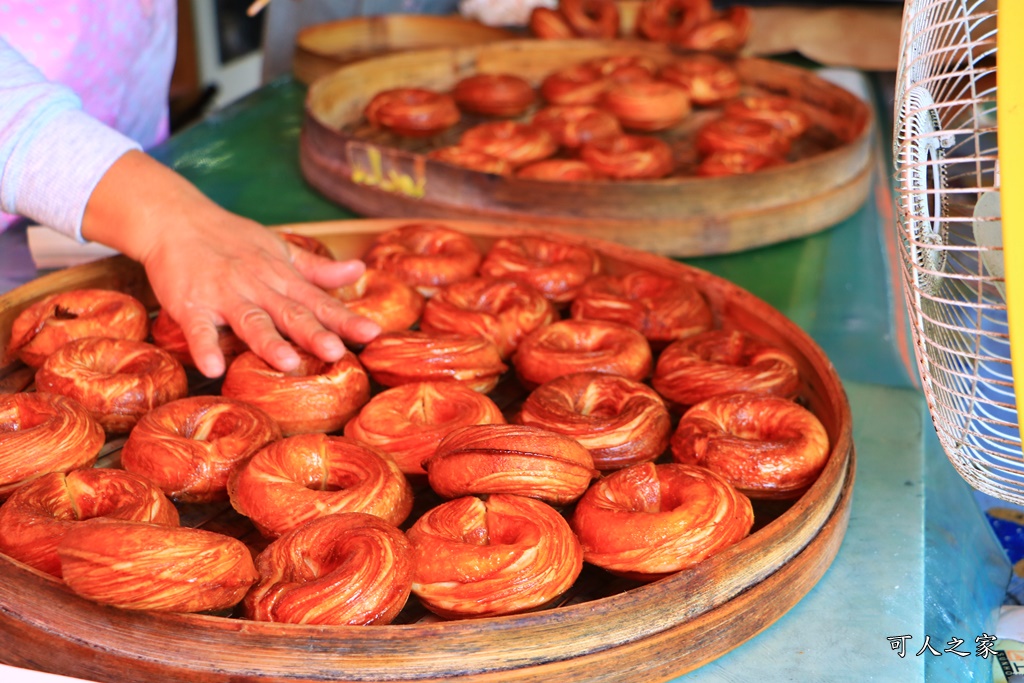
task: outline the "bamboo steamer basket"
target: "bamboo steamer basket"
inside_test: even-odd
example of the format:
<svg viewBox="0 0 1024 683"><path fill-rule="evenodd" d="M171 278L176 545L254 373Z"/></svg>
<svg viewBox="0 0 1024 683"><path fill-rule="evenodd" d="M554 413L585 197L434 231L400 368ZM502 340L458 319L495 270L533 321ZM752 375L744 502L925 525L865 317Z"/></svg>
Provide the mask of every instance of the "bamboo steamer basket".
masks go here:
<svg viewBox="0 0 1024 683"><path fill-rule="evenodd" d="M800 101L814 121L805 146L791 163L747 175L713 178L675 176L653 181L603 182L553 182L500 176L457 167L426 158L428 149L456 143L459 132L476 120L464 117L465 123L429 142L403 141L376 133L362 121L363 108L376 93L389 88L415 86L447 91L460 79L474 73L510 72L537 84L555 68L611 54L642 54L662 65L676 56L667 46L644 41L507 41L480 46L408 52L346 66L318 80L309 89L300 146L301 170L310 184L330 199L366 216L449 217L538 226L622 243L646 251L673 256L696 256L735 252L811 234L831 226L852 214L866 201L871 173L871 109L856 96L802 68L756 58L740 58L736 64L747 92L786 94ZM716 112L701 112L665 134L686 155L693 128Z"/></svg>
<svg viewBox="0 0 1024 683"><path fill-rule="evenodd" d="M804 382L801 399L820 418L830 436L831 452L825 470L811 488L793 504L755 507L758 520L750 537L690 569L647 585L625 584L594 570L590 585L561 606L521 615L448 622L429 621L366 627L330 627L259 623L219 616L134 612L99 605L77 597L60 582L0 554L0 661L7 664L110 682L219 683L297 681L401 681L505 683L629 682L662 681L710 662L765 629L798 602L824 574L839 549L849 519L855 460L849 404L835 369L818 346L783 314L739 287L706 272L621 245L570 235L555 235L559 239L586 244L598 250L609 273L641 268L689 279L704 292L721 324L742 328L784 348L797 359ZM46 275L0 297L0 346L8 346L11 323L21 309L49 293L90 286L123 290L155 305L141 267L121 256ZM376 234L409 221L381 219L304 224L286 228L322 239L338 258L361 257ZM448 221L451 226L473 236L483 249L500 236L537 232L487 223ZM232 527L209 508L183 508L181 518L223 531ZM0 375L8 380L25 373L19 364L5 359ZM110 442L101 461L116 464L117 443Z"/></svg>

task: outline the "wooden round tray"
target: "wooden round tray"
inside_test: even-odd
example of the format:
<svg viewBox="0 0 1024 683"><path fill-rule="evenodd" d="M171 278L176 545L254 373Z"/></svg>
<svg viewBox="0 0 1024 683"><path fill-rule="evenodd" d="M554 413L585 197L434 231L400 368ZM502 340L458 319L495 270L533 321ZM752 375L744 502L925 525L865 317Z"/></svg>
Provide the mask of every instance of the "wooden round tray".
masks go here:
<svg viewBox="0 0 1024 683"><path fill-rule="evenodd" d="M432 141L411 141L376 132L363 122L363 107L382 89L414 85L444 91L472 73L511 72L536 84L557 67L611 54L637 53L663 64L676 56L666 46L643 41L503 41L480 46L408 52L346 66L318 80L309 89L300 146L301 169L309 183L329 198L366 216L454 217L537 225L618 242L652 252L679 257L735 252L817 232L849 216L863 204L869 190L871 109L855 95L801 68L755 58L740 58L736 64L747 91L785 94L800 100L813 121L812 129L796 144L791 163L752 174L714 178L676 176L653 181L555 183L472 171L425 158L425 151L457 141L458 130L449 131ZM693 129L715 112L701 112L665 134L681 157L690 154Z"/></svg>
<svg viewBox="0 0 1024 683"><path fill-rule="evenodd" d="M596 570L592 595L580 594L562 606L522 615L473 620L360 627L321 627L254 622L215 616L135 612L97 605L74 595L59 582L0 554L0 662L97 680L136 683L142 680L188 683L255 681L448 681L507 682L662 681L698 667L746 641L782 616L818 582L836 555L848 522L854 473L851 415L843 387L826 355L805 333L771 306L738 287L709 273L623 246L569 235L557 237L597 248L610 273L640 268L690 279L706 294L720 323L747 330L789 351L798 361L804 382L801 399L824 422L832 448L825 470L804 496L787 506L756 506L755 531L748 538L692 568L647 585L624 584ZM117 257L48 275L0 297L0 345L7 346L12 318L32 301L54 291L97 286L121 289L152 303L152 295L138 264ZM296 225L289 228L321 238L338 257L360 257L376 234L408 221L369 220ZM497 237L523 231L502 225L449 221L452 226L475 237L483 249ZM0 366L0 377L17 374L17 363Z"/></svg>

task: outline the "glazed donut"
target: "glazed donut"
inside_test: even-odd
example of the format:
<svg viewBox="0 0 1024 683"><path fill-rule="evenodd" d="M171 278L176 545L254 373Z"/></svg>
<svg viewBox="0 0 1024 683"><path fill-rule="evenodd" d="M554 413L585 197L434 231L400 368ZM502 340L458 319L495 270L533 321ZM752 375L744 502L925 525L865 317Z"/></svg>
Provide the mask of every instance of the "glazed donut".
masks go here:
<svg viewBox="0 0 1024 683"><path fill-rule="evenodd" d="M802 135L810 127L810 120L807 114L801 109L798 102L789 97L764 95L766 96L747 96L730 101L724 108L725 115L732 118L753 119L768 123L778 130L787 138L792 140Z"/></svg>
<svg viewBox="0 0 1024 683"><path fill-rule="evenodd" d="M551 8L539 6L532 9L528 22L528 26L533 35L541 39L549 39L562 40L575 38L576 34L561 12Z"/></svg>
<svg viewBox="0 0 1024 683"><path fill-rule="evenodd" d="M618 8L614 0L560 0L559 8L565 19L576 35L585 38L614 39L618 36L620 22Z"/></svg>
<svg viewBox="0 0 1024 683"><path fill-rule="evenodd" d="M692 406L718 394L743 391L764 393L793 399L800 389L800 377L795 359L784 351L741 331L713 330L671 343L660 355L652 379L652 385L664 398L681 406Z"/></svg>
<svg viewBox="0 0 1024 683"><path fill-rule="evenodd" d="M598 103L610 83L593 65L585 64L577 64L554 72L543 79L540 86L540 92L543 98L552 105L594 105Z"/></svg>
<svg viewBox="0 0 1024 683"><path fill-rule="evenodd" d="M411 592L413 570L411 545L398 528L375 516L358 513L340 513L313 519L271 543L255 560L260 580L245 597L243 603L245 617L255 621L320 625L366 625L391 623L405 605Z"/></svg>
<svg viewBox="0 0 1024 683"><path fill-rule="evenodd" d="M413 576L412 591L429 610L445 618L485 617L524 612L551 604L571 587L582 571L582 550L564 518L546 503L520 496L493 494L484 501L475 497L464 497L444 503L426 512L409 530L407 536L413 547Z"/></svg>
<svg viewBox="0 0 1024 683"><path fill-rule="evenodd" d="M203 612L229 609L240 601L258 577L250 551L244 543L232 537L201 529L165 526L97 517L73 526L58 546L64 581L76 593L93 601L125 609L168 612Z"/></svg>
<svg viewBox="0 0 1024 683"><path fill-rule="evenodd" d="M435 160L471 170L498 175L512 175L514 169L512 165L504 159L476 150L469 149L456 145L441 148L428 152L427 157Z"/></svg>
<svg viewBox="0 0 1024 683"><path fill-rule="evenodd" d="M745 538L752 528L754 519L751 501L713 471L690 465L641 463L613 473L596 482L579 501L571 520L571 526L582 544L585 561L617 575L643 581L650 581L690 567Z"/></svg>
<svg viewBox="0 0 1024 683"><path fill-rule="evenodd" d="M771 157L783 158L788 154L791 141L772 125L763 121L750 118L721 117L704 124L697 132L695 140L697 151L706 156L716 152L731 151L752 152Z"/></svg>
<svg viewBox="0 0 1024 683"><path fill-rule="evenodd" d="M185 367L196 367L190 351L182 327L162 308L153 320L150 332L155 345L164 350ZM248 350L248 345L227 326L217 327L218 339L218 345L225 359L226 364L230 364L237 356Z"/></svg>
<svg viewBox="0 0 1024 683"><path fill-rule="evenodd" d="M584 245L577 245L536 236L522 235L497 240L488 251L480 266L480 274L485 277L515 280L536 289L556 305L565 304L574 298L579 289L588 278L600 272L601 266L600 258L594 250Z"/></svg>
<svg viewBox="0 0 1024 683"><path fill-rule="evenodd" d="M281 437L280 428L274 419L256 406L224 397L201 395L176 400L154 409L142 417L130 434L121 452L121 464L126 470L147 478L175 501L189 503L202 503L226 499L227 479L235 468L264 445Z"/></svg>
<svg viewBox="0 0 1024 683"><path fill-rule="evenodd" d="M461 147L489 154L505 160L514 167L549 157L557 151L558 145L554 138L547 130L527 124L510 121L499 121L476 125L463 133L459 143Z"/></svg>
<svg viewBox="0 0 1024 683"><path fill-rule="evenodd" d="M241 354L227 369L221 391L223 396L253 405L265 412L276 421L285 436L316 432L332 432L341 429L370 398L369 377L353 353L347 353L337 361L329 364L293 345L301 363L295 370L288 372L279 371L251 351Z"/></svg>
<svg viewBox="0 0 1024 683"><path fill-rule="evenodd" d="M93 337L71 341L53 353L36 373L36 390L68 396L83 405L108 434L128 433L143 415L156 407L185 396L189 390L184 367L165 351L151 344L134 340Z"/></svg>
<svg viewBox="0 0 1024 683"><path fill-rule="evenodd" d="M434 455L424 463L431 488L442 497L454 498L466 495L514 494L538 499L557 506L571 503L580 497L597 474L592 456L586 448L573 438L537 427L512 424L484 424L461 427L450 432L439 444Z"/></svg>
<svg viewBox="0 0 1024 683"><path fill-rule="evenodd" d="M544 429L571 437L588 449L598 470L614 470L657 458L664 452L668 444L671 427L669 412L660 396L646 385L619 376L593 372L583 372L560 376L538 387L528 396L516 418L517 423Z"/></svg>
<svg viewBox="0 0 1024 683"><path fill-rule="evenodd" d="M519 169L516 175L520 178L546 181L551 182L586 182L604 180L605 177L584 162L573 159L547 159L530 164Z"/></svg>
<svg viewBox="0 0 1024 683"><path fill-rule="evenodd" d="M97 289L85 289L48 295L20 312L12 323L7 355L18 358L27 365L37 368L60 347L72 340L88 337L122 338L139 341L144 340L149 333L149 319L145 306L132 296L117 291Z"/></svg>
<svg viewBox="0 0 1024 683"><path fill-rule="evenodd" d="M382 334L366 345L360 356L361 361L375 382L389 388L415 382L457 381L480 393L487 393L496 387L503 373L508 369L494 343L482 337L453 334L428 334L418 330Z"/></svg>
<svg viewBox="0 0 1024 683"><path fill-rule="evenodd" d="M270 443L259 451L229 478L228 492L232 508L250 519L263 536L274 538L284 535L310 519L340 512L360 512L377 516L394 525L400 525L410 513L413 501L412 488L394 461L387 455L365 444L343 437L316 433L289 437Z"/></svg>
<svg viewBox="0 0 1024 683"><path fill-rule="evenodd" d="M685 91L677 85L663 81L636 81L620 83L612 86L603 94L602 104L604 108L617 118L624 128L647 132L662 131L679 123L691 110L690 101Z"/></svg>
<svg viewBox="0 0 1024 683"><path fill-rule="evenodd" d="M442 334L451 333L485 337L496 345L503 359L507 358L515 351L523 337L539 327L549 324L558 317L554 307L541 292L529 285L510 279L475 278L450 285L441 290L425 306L420 326L422 332Z"/></svg>
<svg viewBox="0 0 1024 683"><path fill-rule="evenodd" d="M480 250L469 236L446 227L441 223L422 222L406 224L381 234L376 239L364 257L366 266L391 272L426 296L432 296L439 287L474 276L482 258Z"/></svg>
<svg viewBox="0 0 1024 683"><path fill-rule="evenodd" d="M456 103L462 110L483 115L505 117L513 117L521 115L533 104L537 96L533 86L520 76L504 73L481 73L461 79L453 88L452 95Z"/></svg>
<svg viewBox="0 0 1024 683"><path fill-rule="evenodd" d="M665 177L673 171L675 165L671 149L668 144L658 138L635 135L622 135L586 143L580 149L580 158L596 170L610 177L620 179L656 179Z"/></svg>
<svg viewBox="0 0 1024 683"><path fill-rule="evenodd" d="M390 272L374 268L368 268L356 282L347 286L331 290L331 295L342 301L351 312L369 319L377 323L383 332L408 329L418 322L424 306L424 298L416 289L402 281L398 276Z"/></svg>
<svg viewBox="0 0 1024 683"><path fill-rule="evenodd" d="M617 119L607 111L588 105L552 105L539 110L532 120L533 125L543 128L553 135L557 142L564 148L575 149L588 142L616 136L623 132Z"/></svg>
<svg viewBox="0 0 1024 683"><path fill-rule="evenodd" d="M653 363L651 349L645 337L638 331L616 323L594 320L563 320L539 329L527 336L521 343L512 361L521 384L529 390L562 375L586 371L592 371L618 375L640 382L650 374Z"/></svg>
<svg viewBox="0 0 1024 683"><path fill-rule="evenodd" d="M389 454L405 475L426 475L423 462L433 455L441 439L456 428L476 424L500 424L506 422L502 412L490 398L458 382L417 382L402 385L380 392L365 405L357 417L347 423L344 432L345 436L367 444Z"/></svg>
<svg viewBox="0 0 1024 683"><path fill-rule="evenodd" d="M774 396L749 393L716 395L690 408L683 416L671 440L672 457L676 462L704 467L718 474L749 498L788 499L799 497L817 478L826 464L829 454L829 440L825 428L814 414L790 400Z"/></svg>
<svg viewBox="0 0 1024 683"><path fill-rule="evenodd" d="M105 442L105 435L101 426L82 405L68 397L38 391L29 393L0 394L0 500L29 480L44 473L55 472L63 473L92 466Z"/></svg>
<svg viewBox="0 0 1024 683"><path fill-rule="evenodd" d="M673 41L677 46L689 50L703 52L735 53L740 51L749 39L752 21L749 8L744 6L732 6L724 12L680 35Z"/></svg>
<svg viewBox="0 0 1024 683"><path fill-rule="evenodd" d="M639 6L636 22L637 32L647 39L658 42L676 42L700 24L712 19L714 15L711 0L647 0Z"/></svg>
<svg viewBox="0 0 1024 683"><path fill-rule="evenodd" d="M704 177L716 177L747 174L786 163L784 159L753 152L735 150L715 152L701 160L696 169L697 175Z"/></svg>
<svg viewBox="0 0 1024 683"><path fill-rule="evenodd" d="M374 127L387 129L399 135L409 137L428 137L441 133L460 121L460 112L454 100L450 95L421 88L396 88L380 92L371 99L364 112L366 118Z"/></svg>
<svg viewBox="0 0 1024 683"><path fill-rule="evenodd" d="M618 323L640 331L654 348L661 348L669 342L709 330L713 325L713 316L710 308L700 291L688 282L678 278L662 276L648 271L636 270L621 276L596 276L586 282L573 302L570 310L573 319L601 320Z"/></svg>
<svg viewBox="0 0 1024 683"><path fill-rule="evenodd" d="M654 61L641 55L617 54L585 61L583 65L595 69L602 77L607 79L613 84L632 82L648 82L654 80L657 67Z"/></svg>
<svg viewBox="0 0 1024 683"><path fill-rule="evenodd" d="M334 256L325 243L314 237L288 231L281 231L277 233L284 241L305 251L329 259L334 260Z"/></svg>
<svg viewBox="0 0 1024 683"><path fill-rule="evenodd" d="M685 91L694 104L707 107L716 106L739 95L741 84L739 75L734 67L714 55L697 53L685 56L663 66L659 72L659 78L679 86Z"/></svg>
<svg viewBox="0 0 1024 683"><path fill-rule="evenodd" d="M155 485L141 476L122 470L103 468L89 468L66 473L50 472L30 481L13 493L0 509L0 551L45 573L61 578L61 566L57 551L59 543L73 526L87 519L105 517L172 526L180 524L177 509Z"/></svg>

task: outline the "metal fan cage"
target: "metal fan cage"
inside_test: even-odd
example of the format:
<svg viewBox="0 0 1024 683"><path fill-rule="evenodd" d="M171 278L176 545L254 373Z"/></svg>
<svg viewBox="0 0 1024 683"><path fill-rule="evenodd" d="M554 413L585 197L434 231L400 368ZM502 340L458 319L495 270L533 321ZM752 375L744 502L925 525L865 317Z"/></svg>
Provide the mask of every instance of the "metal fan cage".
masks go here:
<svg viewBox="0 0 1024 683"><path fill-rule="evenodd" d="M944 449L959 473L975 488L1005 500L1024 504L1024 467L1013 387L1000 242L975 237L994 225L998 234L999 207L990 194L999 187L996 112L996 58L997 10L995 1L939 0L908 0L904 10L900 63L896 89L894 152L898 198L898 232L907 306L910 313L919 368L932 419Z"/></svg>

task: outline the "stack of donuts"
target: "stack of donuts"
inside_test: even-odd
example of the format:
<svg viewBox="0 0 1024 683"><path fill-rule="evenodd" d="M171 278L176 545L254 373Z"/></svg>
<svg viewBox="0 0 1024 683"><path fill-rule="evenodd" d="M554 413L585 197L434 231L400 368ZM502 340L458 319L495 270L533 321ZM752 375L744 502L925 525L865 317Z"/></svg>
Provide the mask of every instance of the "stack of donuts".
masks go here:
<svg viewBox="0 0 1024 683"><path fill-rule="evenodd" d="M236 353L217 392L189 392L183 363L159 345L144 307L126 295L96 289L53 296L27 309L15 324L8 354L39 366L34 389L0 398L0 551L95 601L126 609L204 612L255 620L315 624L385 624L429 613L446 620L520 613L556 605L574 596L583 567L642 583L687 569L746 538L755 524L756 500L795 500L815 482L830 454L829 438L820 421L799 402L804 389L798 361L784 348L723 325L720 313L688 276L644 271L620 272L583 241L525 232L486 243L441 222L411 222L379 234L363 256L368 268L363 282L335 293L355 309L374 313L385 333L331 365L308 356L295 372L280 373L232 341ZM231 507L243 520L232 533L180 525L194 505ZM73 326L95 315L105 333L121 329L131 340L101 338Z"/></svg>

